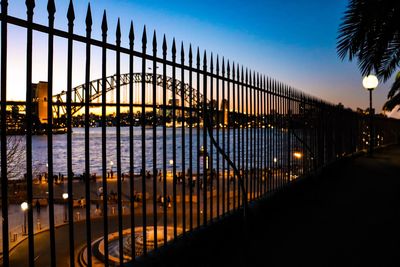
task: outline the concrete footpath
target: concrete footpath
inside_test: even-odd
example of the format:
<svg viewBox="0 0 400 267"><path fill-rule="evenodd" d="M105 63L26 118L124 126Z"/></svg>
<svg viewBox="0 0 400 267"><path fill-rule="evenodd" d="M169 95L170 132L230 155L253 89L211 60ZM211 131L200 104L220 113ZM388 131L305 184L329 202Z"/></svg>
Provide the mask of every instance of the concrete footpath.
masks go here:
<svg viewBox="0 0 400 267"><path fill-rule="evenodd" d="M380 150L371 157L365 156L345 159L325 169L319 176L306 179L252 207L245 223L241 214L235 214L205 229L201 229L184 240L178 240L175 246L157 252L155 258L152 254L134 266L277 266L400 266L400 171L400 146L392 146Z"/></svg>

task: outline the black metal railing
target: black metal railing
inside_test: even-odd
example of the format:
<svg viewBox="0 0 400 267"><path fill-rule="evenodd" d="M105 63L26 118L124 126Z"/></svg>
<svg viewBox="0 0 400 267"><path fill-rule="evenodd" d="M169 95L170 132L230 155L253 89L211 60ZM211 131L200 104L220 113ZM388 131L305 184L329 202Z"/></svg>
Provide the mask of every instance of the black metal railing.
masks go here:
<svg viewBox="0 0 400 267"><path fill-rule="evenodd" d="M105 10L101 24L102 40L92 39L92 16L89 4L86 17L86 36L74 34L74 8L71 0L67 13L68 31L54 29L56 7L53 0L48 1L48 25L33 23L35 0L26 0L27 19L22 19L8 15L8 0L1 3L1 162L2 266L39 266L46 261L50 266L77 265L91 266L102 262L106 266L132 261L200 227L205 226L233 212L247 209L247 204L282 189L295 180L339 158L367 148L369 140L369 122L367 116L321 100L298 91L287 85L228 60L200 50L186 49L182 42L179 52L174 38L170 48L164 35L160 54L155 30L150 44L144 27L139 49L134 47L136 38L132 22L128 34L121 33L119 19L115 34L115 45L108 42L109 29ZM26 69L26 101L7 101L8 46L17 40L7 32L10 25L26 30L26 64L19 69ZM48 36L47 52L48 56L47 69L39 70L47 73L45 96L48 100L44 105L32 78L33 36L37 31ZM396 120L375 116L373 140L376 147L399 142L400 123ZM66 84L56 84L54 75L55 61L60 51L55 51L54 38L60 38L67 41L67 63ZM85 45L85 59L77 63L84 66L85 77L82 81L73 76L74 47L77 43ZM92 77L93 61L93 49L100 49L101 77ZM28 225L26 234L11 229L10 225L21 224L20 214L25 214L23 223ZM24 144L10 147L10 143L18 142L18 138L7 138L7 134L20 134L26 137ZM22 149L27 156L21 160L13 158L14 149ZM13 168L21 169L25 175L11 179ZM48 242L36 242L39 235L49 234ZM37 252L47 247L51 253L37 257ZM48 135L44 144L36 135L40 133ZM27 201L27 210L19 211L19 204ZM122 47L121 40L126 38L130 48ZM46 213L39 216L42 205L46 208ZM37 171L46 162L46 171ZM27 246L15 246L22 240ZM121 74L123 68L129 69L129 73ZM54 135L62 128L65 134ZM110 70L109 60L116 65ZM12 254L7 253L13 248L16 252ZM116 174L113 168L116 161Z"/></svg>

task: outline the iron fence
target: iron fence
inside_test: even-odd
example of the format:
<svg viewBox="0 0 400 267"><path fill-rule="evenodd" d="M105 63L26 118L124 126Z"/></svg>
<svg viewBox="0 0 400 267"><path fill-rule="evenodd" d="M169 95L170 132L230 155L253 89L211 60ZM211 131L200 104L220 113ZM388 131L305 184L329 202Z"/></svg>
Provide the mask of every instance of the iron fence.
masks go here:
<svg viewBox="0 0 400 267"><path fill-rule="evenodd" d="M293 181L341 157L367 148L369 140L368 117L308 95L280 82L221 57L182 45L179 50L174 39L170 48L164 35L160 48L155 31L151 43L144 27L140 44L142 50L134 48L135 36L132 23L128 35L129 48L121 46L122 34L118 20L114 44L108 42L109 31L105 12L101 23L102 40L92 39L92 16L89 4L86 19L86 37L74 33L74 8L71 0L67 13L68 31L54 29L56 7L53 0L48 1L48 25L33 23L35 0L26 0L27 19L22 19L8 15L8 0L1 3L1 173L3 266L12 266L15 260L7 253L13 245L8 235L11 216L8 211L14 205L27 201L27 256L25 266L39 265L35 252L42 246L48 247L50 252L46 257L52 267L69 260L69 266L80 264L90 266L101 261L106 266L132 261L199 227L205 226L234 211L245 210L248 203L282 189ZM18 103L7 101L8 45L16 40L7 32L9 24L26 30L26 101ZM47 50L48 56L47 69L46 106L42 105L35 94L32 78L33 32L44 33L48 38ZM7 133L21 133L26 137L24 166L18 166L26 172L23 179L12 182L22 185L21 193L14 197L10 190L9 171L10 164ZM66 90L56 94L54 80L54 37L67 40L67 74ZM396 120L375 116L373 139L375 147L397 142L400 125ZM48 204L48 244L35 242L34 209L44 199ZM36 179L34 153L35 132L47 134L45 158L47 168L45 174ZM85 45L85 76L83 85L73 86L79 82L73 76L74 43ZM92 63L92 48L101 49L101 77L91 77ZM60 205L65 207L65 224L56 224L55 214ZM56 148L54 141L60 137L54 133L61 129L65 131L64 148ZM107 65L111 50L115 75L109 76ZM121 56L127 59L128 73L121 73ZM14 105L24 106L25 111L16 115L13 110ZM76 163L74 149L83 154L83 161ZM45 108L45 123L37 121L41 109ZM76 216L77 202L84 211L84 217ZM48 193L42 196L39 189L44 183ZM79 141L76 132L84 135L83 142ZM116 159L116 174L113 167L111 159ZM57 228L68 235L56 235ZM66 152L62 159L56 162L62 151ZM74 127L81 125L84 132ZM92 128L95 123L101 131Z"/></svg>

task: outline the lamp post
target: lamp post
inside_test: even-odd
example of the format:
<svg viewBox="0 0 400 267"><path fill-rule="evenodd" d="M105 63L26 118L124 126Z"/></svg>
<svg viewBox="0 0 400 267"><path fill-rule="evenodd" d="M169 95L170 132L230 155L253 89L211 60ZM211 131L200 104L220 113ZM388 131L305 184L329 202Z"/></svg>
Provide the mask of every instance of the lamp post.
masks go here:
<svg viewBox="0 0 400 267"><path fill-rule="evenodd" d="M378 80L376 76L374 75L369 75L365 77L364 76L362 83L364 88L368 90L369 92L369 109L370 123L369 128L370 132L369 137L369 155L372 156L373 148L374 147L373 140L374 142L373 133L373 121L372 102L372 92L378 85Z"/></svg>
<svg viewBox="0 0 400 267"><path fill-rule="evenodd" d="M68 201L67 203L68 197L68 193L64 193L63 192L62 197L65 203L64 208L64 222L67 222L67 209Z"/></svg>
<svg viewBox="0 0 400 267"><path fill-rule="evenodd" d="M113 161L110 161L110 167L111 165L110 169L111 169L110 173L111 177L109 178L113 178L113 165L114 165Z"/></svg>
<svg viewBox="0 0 400 267"><path fill-rule="evenodd" d="M21 210L23 211L24 215L23 233L23 235L26 235L27 233L26 224L27 224L26 220L27 222L27 217L26 213L28 209L28 207L29 207L27 202L22 202L20 206L21 206Z"/></svg>

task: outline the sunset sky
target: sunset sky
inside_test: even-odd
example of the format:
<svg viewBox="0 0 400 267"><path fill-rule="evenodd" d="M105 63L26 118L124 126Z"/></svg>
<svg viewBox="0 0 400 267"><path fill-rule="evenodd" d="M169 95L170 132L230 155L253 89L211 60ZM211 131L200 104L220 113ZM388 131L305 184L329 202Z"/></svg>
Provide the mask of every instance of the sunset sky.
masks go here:
<svg viewBox="0 0 400 267"><path fill-rule="evenodd" d="M150 39L155 28L161 49L162 34L166 34L170 46L174 36L178 44L183 41L186 49L191 45L212 52L281 81L296 88L334 103L340 102L354 109L358 107L365 108L368 103L368 95L361 85L362 78L355 62L350 63L339 60L336 53L336 38L340 21L348 1L344 0L325 1L317 0L287 0L241 1L237 0L225 1L217 1L205 0L201 1L155 0L130 1L125 0L91 0L93 18L93 38L101 39L100 27L103 10L107 10L109 30L109 41L114 42L115 29L118 16L121 20L123 46L127 46L127 40L130 21L134 22L136 33L136 42L135 49L139 51L143 25L147 26ZM9 26L8 98L22 101L25 97L25 69L26 32L13 26ZM33 81L47 80L47 35L36 33L34 37L34 66ZM55 87L56 93L66 89L66 41L58 38L55 41ZM84 51L84 45L75 45L74 64L74 85L82 84L84 79ZM85 34L85 20L87 0L74 1L76 17L75 23L76 27L75 32L81 35ZM56 28L66 30L67 26L66 14L69 1L57 0ZM394 77L385 84L380 84L374 95L374 106L379 113ZM25 0L12 0L9 5L9 15L25 18ZM46 0L36 1L35 22L47 25ZM94 68L91 75L93 79L100 78L100 66L96 66L96 62L100 62L100 49L93 48ZM109 61L109 73L114 74L112 55Z"/></svg>

